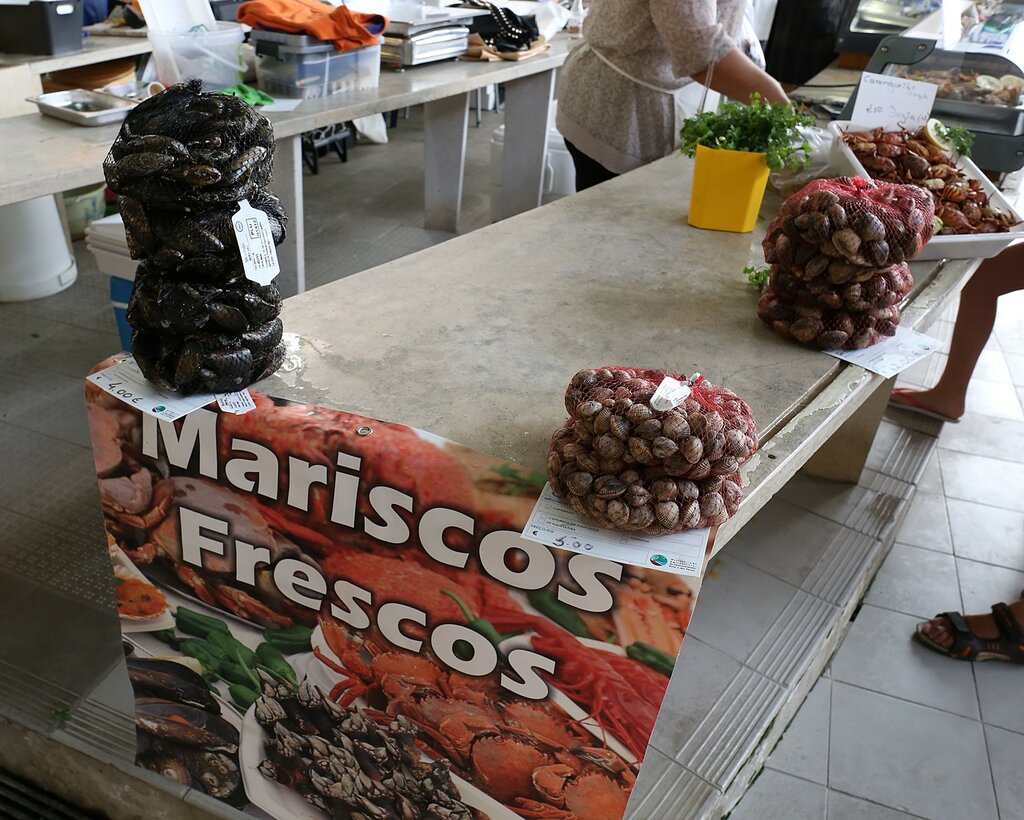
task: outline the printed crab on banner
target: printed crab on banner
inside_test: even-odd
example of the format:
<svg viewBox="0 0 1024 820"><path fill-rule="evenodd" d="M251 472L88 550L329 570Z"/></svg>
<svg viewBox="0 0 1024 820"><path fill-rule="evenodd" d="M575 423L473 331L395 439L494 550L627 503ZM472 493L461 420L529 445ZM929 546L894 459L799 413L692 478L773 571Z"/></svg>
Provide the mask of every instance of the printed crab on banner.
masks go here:
<svg viewBox="0 0 1024 820"><path fill-rule="evenodd" d="M204 407L173 423L145 415L92 384L87 384L87 404L106 528L117 549L174 601L209 610L236 637L315 627L311 654L288 657L295 670L306 677L307 703L322 695L342 710L318 710L345 724L367 719L384 728L358 730L359 743L381 742L412 731L425 760L451 767L455 792L487 795L492 804L472 803L479 816L497 816L494 805L526 817L620 817L644 753L696 598L698 581L525 541L520 536L545 476L402 425L253 393L255 409L240 416ZM273 683L254 686L261 718L241 720L243 749L248 731L264 738L252 746L269 764L240 765L250 800L269 785L331 812L347 797L339 783L361 782L357 772L317 772L318 795L301 761L314 759L309 740L286 740L299 724L280 717L272 701L296 702ZM400 797L377 795L366 783L358 796L384 807Z"/></svg>

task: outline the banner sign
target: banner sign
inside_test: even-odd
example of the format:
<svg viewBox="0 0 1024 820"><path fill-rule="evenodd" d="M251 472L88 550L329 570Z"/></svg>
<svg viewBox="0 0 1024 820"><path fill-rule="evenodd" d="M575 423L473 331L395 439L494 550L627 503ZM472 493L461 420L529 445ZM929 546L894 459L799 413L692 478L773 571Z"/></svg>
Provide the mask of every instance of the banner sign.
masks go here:
<svg viewBox="0 0 1024 820"><path fill-rule="evenodd" d="M623 815L687 627L700 579L540 544L520 536L545 482L538 473L406 426L252 393L254 408L240 415L211 404L172 421L143 412L93 380L87 383L87 410L136 712L138 764L241 808L254 806L274 818L375 817L513 820L518 817L618 818Z"/></svg>

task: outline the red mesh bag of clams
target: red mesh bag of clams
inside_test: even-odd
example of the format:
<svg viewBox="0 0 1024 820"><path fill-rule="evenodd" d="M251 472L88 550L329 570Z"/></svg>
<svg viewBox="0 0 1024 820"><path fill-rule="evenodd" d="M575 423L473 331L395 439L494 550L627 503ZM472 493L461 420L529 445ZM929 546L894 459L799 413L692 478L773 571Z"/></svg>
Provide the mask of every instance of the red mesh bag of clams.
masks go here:
<svg viewBox="0 0 1024 820"><path fill-rule="evenodd" d="M730 390L713 384L697 373L689 379L684 375L663 370L611 366L598 369L583 369L574 376L564 395L569 418L553 435L547 463L548 478L554 491L581 516L605 528L657 535L722 524L736 511L742 497L740 468L758 448L758 437L751 407Z"/></svg>
<svg viewBox="0 0 1024 820"><path fill-rule="evenodd" d="M842 178L815 181L785 201L766 233L762 248L773 272L769 284L758 303L757 315L781 337L821 349L862 349L895 334L900 320L900 304L914 284L906 261L917 255L934 229L934 205L929 194L916 186L871 183L859 178Z"/></svg>
<svg viewBox="0 0 1024 820"><path fill-rule="evenodd" d="M826 278L805 282L787 270L774 269L769 284L759 300L757 310L759 317L781 337L821 349L861 349L877 343L882 337L894 335L900 320L900 304L913 287L913 278L905 262L840 285L832 285Z"/></svg>
<svg viewBox="0 0 1024 820"><path fill-rule="evenodd" d="M907 261L916 256L931 236L934 228L934 204L930 194L919 186L871 182L858 177L815 180L786 200L769 227L762 245L767 263L790 269L801 278L808 280L827 275L834 284L841 284L856 275L858 269L883 267Z"/></svg>

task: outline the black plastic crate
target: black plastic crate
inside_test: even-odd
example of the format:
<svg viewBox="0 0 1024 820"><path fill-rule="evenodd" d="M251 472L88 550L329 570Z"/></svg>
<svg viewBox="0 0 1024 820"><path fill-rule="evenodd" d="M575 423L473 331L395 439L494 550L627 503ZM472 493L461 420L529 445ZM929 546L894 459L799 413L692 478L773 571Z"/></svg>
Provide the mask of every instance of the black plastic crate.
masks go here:
<svg viewBox="0 0 1024 820"><path fill-rule="evenodd" d="M244 0L210 0L210 4L215 19L228 22L237 22L237 13Z"/></svg>
<svg viewBox="0 0 1024 820"><path fill-rule="evenodd" d="M54 55L77 51L82 48L83 0L58 0L54 2L44 2L33 0L26 5L0 5L0 52L21 54Z"/></svg>

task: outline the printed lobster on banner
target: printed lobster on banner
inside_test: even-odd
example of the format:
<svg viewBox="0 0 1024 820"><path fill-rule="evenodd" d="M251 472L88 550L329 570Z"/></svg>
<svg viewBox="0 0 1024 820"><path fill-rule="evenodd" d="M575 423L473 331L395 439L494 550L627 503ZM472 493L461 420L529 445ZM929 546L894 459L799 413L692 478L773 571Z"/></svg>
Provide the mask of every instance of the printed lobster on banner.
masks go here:
<svg viewBox="0 0 1024 820"><path fill-rule="evenodd" d="M616 818L622 816L656 719L695 599L697 580L546 547L520 538L545 476L402 425L254 394L256 409L240 416L202 408L171 424L143 413L88 384L87 406L123 631L129 646L139 734L138 763L240 806L251 802L276 817ZM153 659L178 655L193 668Z"/></svg>

